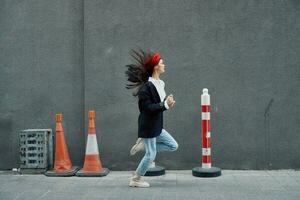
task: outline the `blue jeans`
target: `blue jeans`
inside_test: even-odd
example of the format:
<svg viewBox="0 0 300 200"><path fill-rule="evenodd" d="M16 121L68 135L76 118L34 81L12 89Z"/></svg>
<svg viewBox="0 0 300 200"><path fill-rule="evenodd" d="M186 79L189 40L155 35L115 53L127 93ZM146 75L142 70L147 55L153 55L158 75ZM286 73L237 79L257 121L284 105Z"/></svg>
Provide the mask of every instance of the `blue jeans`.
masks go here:
<svg viewBox="0 0 300 200"><path fill-rule="evenodd" d="M160 135L156 137L152 138L143 138L143 139L145 146L146 152L143 158L139 164L136 173L141 176L144 176L151 162L154 161L157 152L168 151L175 151L178 149L178 145L174 138L164 129L162 129L162 131Z"/></svg>

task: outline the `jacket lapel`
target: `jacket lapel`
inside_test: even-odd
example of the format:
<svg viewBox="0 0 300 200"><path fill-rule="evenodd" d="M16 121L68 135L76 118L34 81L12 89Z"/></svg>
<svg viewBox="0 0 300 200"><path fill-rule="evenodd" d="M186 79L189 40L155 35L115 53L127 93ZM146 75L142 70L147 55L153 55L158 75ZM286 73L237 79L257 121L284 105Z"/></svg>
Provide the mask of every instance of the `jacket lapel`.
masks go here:
<svg viewBox="0 0 300 200"><path fill-rule="evenodd" d="M156 103L160 103L160 98L157 90L154 84L150 81L149 80L150 84L150 88L152 95L153 95L156 102Z"/></svg>

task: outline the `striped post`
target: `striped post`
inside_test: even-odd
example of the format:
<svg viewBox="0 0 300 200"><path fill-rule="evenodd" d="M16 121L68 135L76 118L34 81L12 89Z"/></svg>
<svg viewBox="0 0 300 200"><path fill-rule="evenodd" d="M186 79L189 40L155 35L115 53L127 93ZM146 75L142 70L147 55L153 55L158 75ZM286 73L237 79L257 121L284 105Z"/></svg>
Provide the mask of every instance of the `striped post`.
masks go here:
<svg viewBox="0 0 300 200"><path fill-rule="evenodd" d="M202 168L207 168L205 169L211 168L211 136L210 111L210 96L208 93L208 89L204 88L206 89L203 89L203 93L201 96L201 101L202 121Z"/></svg>
<svg viewBox="0 0 300 200"><path fill-rule="evenodd" d="M210 96L208 93L208 89L204 87L203 92L201 96L201 110L202 114L201 114L202 140L202 167L196 167L192 169L192 172L193 176L200 177L216 177L221 175L221 169L217 167L212 167L211 160L212 162L211 151L211 125L210 121L211 117L210 112L211 111Z"/></svg>

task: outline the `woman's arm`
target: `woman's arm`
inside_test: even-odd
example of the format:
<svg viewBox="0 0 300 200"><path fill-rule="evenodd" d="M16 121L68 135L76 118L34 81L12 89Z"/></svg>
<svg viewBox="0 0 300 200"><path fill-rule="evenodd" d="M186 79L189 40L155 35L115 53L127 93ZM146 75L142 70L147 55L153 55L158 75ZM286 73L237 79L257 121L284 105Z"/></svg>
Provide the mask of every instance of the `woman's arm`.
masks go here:
<svg viewBox="0 0 300 200"><path fill-rule="evenodd" d="M147 112L154 113L152 114L165 111L167 108L165 106L165 99L163 102L157 103L152 103L151 100L149 93L146 91L140 91L138 95L139 99L139 102L141 106L141 109Z"/></svg>

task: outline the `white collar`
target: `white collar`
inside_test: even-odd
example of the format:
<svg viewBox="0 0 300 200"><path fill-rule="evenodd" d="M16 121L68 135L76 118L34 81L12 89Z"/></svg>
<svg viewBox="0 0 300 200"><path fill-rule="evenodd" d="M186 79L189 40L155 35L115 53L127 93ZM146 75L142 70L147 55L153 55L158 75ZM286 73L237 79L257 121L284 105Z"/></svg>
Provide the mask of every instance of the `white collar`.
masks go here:
<svg viewBox="0 0 300 200"><path fill-rule="evenodd" d="M160 81L160 79L154 79L154 78L150 76L148 80L149 81Z"/></svg>

